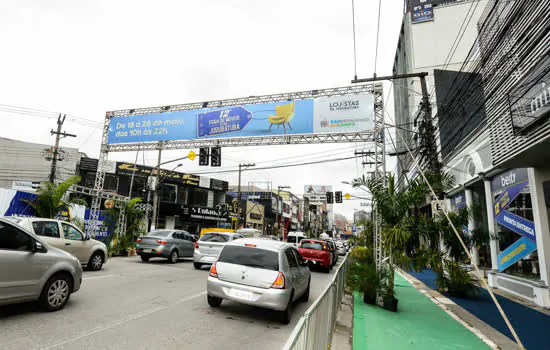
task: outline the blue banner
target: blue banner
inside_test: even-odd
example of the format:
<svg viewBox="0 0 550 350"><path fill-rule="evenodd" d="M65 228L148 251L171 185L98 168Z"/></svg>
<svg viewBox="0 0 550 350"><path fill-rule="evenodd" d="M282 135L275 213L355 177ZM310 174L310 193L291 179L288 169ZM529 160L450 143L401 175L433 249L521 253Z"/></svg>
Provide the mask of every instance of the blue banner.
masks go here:
<svg viewBox="0 0 550 350"><path fill-rule="evenodd" d="M505 210L495 217L496 222L509 229L534 242L536 241L536 236L534 223L522 217Z"/></svg>
<svg viewBox="0 0 550 350"><path fill-rule="evenodd" d="M526 168L518 168L516 169L512 169L495 176L491 180L491 192L497 192L498 190L506 188L522 182L528 181L528 172Z"/></svg>
<svg viewBox="0 0 550 350"><path fill-rule="evenodd" d="M430 4L426 4L422 6L417 6L413 7L413 9L411 13L412 19L412 23L417 23L434 20L434 18L432 5Z"/></svg>
<svg viewBox="0 0 550 350"><path fill-rule="evenodd" d="M364 132L374 129L374 107L372 94L357 94L284 101L190 110L111 117L108 135L108 144L188 140L203 138L251 137L276 135L349 132Z"/></svg>
<svg viewBox="0 0 550 350"><path fill-rule="evenodd" d="M11 200L7 209L3 215L6 216L35 216L36 214L34 208L27 202L31 202L38 198L36 194L19 191L17 191Z"/></svg>
<svg viewBox="0 0 550 350"><path fill-rule="evenodd" d="M465 193L466 192L462 191L453 196L451 201L452 205L452 206L455 210L456 211L460 210L466 207L466 202Z"/></svg>
<svg viewBox="0 0 550 350"><path fill-rule="evenodd" d="M528 186L528 179L522 182L506 188L494 202L494 213L495 217L501 214L501 212L505 210L514 199L522 192L524 188Z"/></svg>
<svg viewBox="0 0 550 350"><path fill-rule="evenodd" d="M109 223L105 218L104 212L100 210L98 219L99 219L98 229L95 239L103 240L113 234L115 227L115 223ZM85 213L85 218L84 222L85 226L85 232L89 232L88 225L89 227L89 220L90 210L86 208Z"/></svg>
<svg viewBox="0 0 550 350"><path fill-rule="evenodd" d="M523 237L517 241L505 250L499 254L498 259L498 269L500 273L507 268L520 260L530 254L537 249L536 243L529 239Z"/></svg>

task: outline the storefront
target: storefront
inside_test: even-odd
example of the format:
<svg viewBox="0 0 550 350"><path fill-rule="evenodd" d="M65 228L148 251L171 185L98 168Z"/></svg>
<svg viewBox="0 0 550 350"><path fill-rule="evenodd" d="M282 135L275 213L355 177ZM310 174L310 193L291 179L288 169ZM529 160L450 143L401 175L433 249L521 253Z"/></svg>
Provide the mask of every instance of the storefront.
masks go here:
<svg viewBox="0 0 550 350"><path fill-rule="evenodd" d="M534 168L519 168L508 170L494 176L486 181L487 202L490 226L495 234L491 242L492 271L489 275L489 283L491 287L495 287L531 301L541 306L550 307L550 298L548 288L548 251L550 247L548 243L548 217L550 204L548 200L549 192L543 190L549 185L536 176L537 172Z"/></svg>
<svg viewBox="0 0 550 350"><path fill-rule="evenodd" d="M251 201L246 201L246 219L245 226L248 228L252 228L257 229L263 232L264 230L264 207L262 204Z"/></svg>
<svg viewBox="0 0 550 350"><path fill-rule="evenodd" d="M227 214L220 210L195 206L185 206L183 209L182 219L185 224L184 229L193 234L199 234L201 229L205 228L224 227L230 220Z"/></svg>

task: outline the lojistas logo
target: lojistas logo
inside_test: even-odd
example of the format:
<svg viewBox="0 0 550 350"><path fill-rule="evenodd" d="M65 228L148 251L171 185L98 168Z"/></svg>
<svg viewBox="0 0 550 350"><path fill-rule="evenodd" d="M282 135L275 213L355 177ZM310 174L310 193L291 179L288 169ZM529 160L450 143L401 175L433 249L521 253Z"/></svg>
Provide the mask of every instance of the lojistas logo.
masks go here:
<svg viewBox="0 0 550 350"><path fill-rule="evenodd" d="M347 101L341 101L331 102L329 103L329 107L330 111L338 111L345 110L358 109L360 104L358 100L349 100Z"/></svg>

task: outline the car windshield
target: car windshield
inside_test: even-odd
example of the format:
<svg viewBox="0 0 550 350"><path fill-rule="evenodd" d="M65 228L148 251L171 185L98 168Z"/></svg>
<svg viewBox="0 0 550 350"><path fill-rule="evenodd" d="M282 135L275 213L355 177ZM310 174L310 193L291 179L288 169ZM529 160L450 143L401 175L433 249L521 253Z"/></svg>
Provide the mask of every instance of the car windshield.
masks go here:
<svg viewBox="0 0 550 350"><path fill-rule="evenodd" d="M323 250L323 246L321 243L317 242L307 241L303 241L301 244L301 248L308 249L319 250Z"/></svg>
<svg viewBox="0 0 550 350"><path fill-rule="evenodd" d="M229 235L221 233L217 233L213 232L211 233L205 233L200 239L200 241L215 242L219 242L224 243L229 241Z"/></svg>
<svg viewBox="0 0 550 350"><path fill-rule="evenodd" d="M172 231L164 230L159 230L157 231L152 231L147 234L147 236L162 237L167 237L171 232Z"/></svg>
<svg viewBox="0 0 550 350"><path fill-rule="evenodd" d="M226 245L222 251L218 259L218 262L228 263L233 264L251 267L255 267L275 271L279 271L278 253L273 251L250 247Z"/></svg>

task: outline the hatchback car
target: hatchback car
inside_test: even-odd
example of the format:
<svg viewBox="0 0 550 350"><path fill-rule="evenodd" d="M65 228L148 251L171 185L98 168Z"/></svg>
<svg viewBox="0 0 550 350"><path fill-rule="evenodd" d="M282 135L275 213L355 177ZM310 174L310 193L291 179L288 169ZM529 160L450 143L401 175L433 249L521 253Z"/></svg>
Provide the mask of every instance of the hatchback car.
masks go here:
<svg viewBox="0 0 550 350"><path fill-rule="evenodd" d="M48 311L56 311L62 309L67 303L71 294L79 290L82 280L82 268L78 258L66 252L48 245L44 240L25 229L6 220L0 218L0 305L39 300L41 305Z"/></svg>
<svg viewBox="0 0 550 350"><path fill-rule="evenodd" d="M341 241L337 241L339 242L336 242L336 246L338 250L338 254L342 256L347 254L347 250L344 245Z"/></svg>
<svg viewBox="0 0 550 350"><path fill-rule="evenodd" d="M255 238L243 238L226 243L217 260L211 267L207 283L207 301L211 307L219 307L224 299L279 311L281 323L289 324L291 319L293 302L297 300L308 301L310 290L311 275L307 264L294 247L284 242Z"/></svg>
<svg viewBox="0 0 550 350"><path fill-rule="evenodd" d="M9 218L19 225L41 237L45 242L54 247L65 251L77 257L81 265L92 271L99 271L107 261L108 253L106 245L99 241L93 239L71 223L60 220L48 219L41 218L19 217L20 218Z"/></svg>
<svg viewBox="0 0 550 350"><path fill-rule="evenodd" d="M150 258L166 258L171 263L176 263L179 258L193 257L194 251L194 246L196 239L188 232L176 230L155 230L148 233L148 234L137 239L136 244L136 253L141 256L142 261L148 262Z"/></svg>
<svg viewBox="0 0 550 350"><path fill-rule="evenodd" d="M303 259L306 260L310 267L312 268L316 267L324 269L328 273L332 266L332 255L326 242L322 240L306 239L301 241L300 248L299 246L298 250Z"/></svg>
<svg viewBox="0 0 550 350"><path fill-rule="evenodd" d="M200 269L204 265L208 264L209 265L213 263L217 258L222 249L227 242L230 242L236 239L243 238L243 236L239 234L230 232L209 232L204 234L196 243L195 241L193 260L195 269Z"/></svg>

